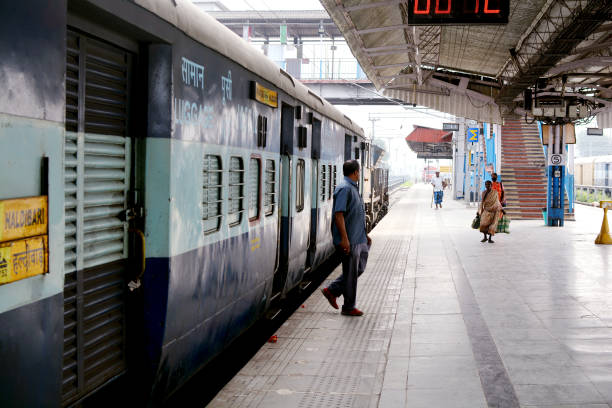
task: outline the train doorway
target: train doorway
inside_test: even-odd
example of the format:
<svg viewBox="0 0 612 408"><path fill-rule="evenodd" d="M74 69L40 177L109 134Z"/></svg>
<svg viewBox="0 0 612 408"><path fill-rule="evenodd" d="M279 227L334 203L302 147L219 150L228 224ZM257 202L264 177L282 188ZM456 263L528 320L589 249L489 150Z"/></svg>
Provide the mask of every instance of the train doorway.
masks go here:
<svg viewBox="0 0 612 408"><path fill-rule="evenodd" d="M67 32L66 77L65 187L64 348L62 405L72 404L125 373L127 368L126 355L127 331L126 318L126 300L131 261L129 221L134 215L135 204L131 193L134 187L134 138L130 131L132 92L132 76L136 54L69 28Z"/></svg>
<svg viewBox="0 0 612 408"><path fill-rule="evenodd" d="M292 192L293 163L292 158L295 128L294 123L295 107L283 103L281 114L281 146L280 203L280 225L279 266L274 277L272 299L276 298L282 294L287 279L291 231L292 229L291 221L292 197L291 190Z"/></svg>

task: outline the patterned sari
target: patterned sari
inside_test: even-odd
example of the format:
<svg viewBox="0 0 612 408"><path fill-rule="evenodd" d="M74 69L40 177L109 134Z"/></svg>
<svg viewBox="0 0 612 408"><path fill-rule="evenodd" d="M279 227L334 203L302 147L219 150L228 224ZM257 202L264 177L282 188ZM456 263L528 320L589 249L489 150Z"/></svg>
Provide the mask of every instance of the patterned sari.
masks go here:
<svg viewBox="0 0 612 408"><path fill-rule="evenodd" d="M499 197L496 190L492 189L488 191L485 191L482 203L480 205L480 232L494 235L496 231L498 222L500 218L502 207L499 201Z"/></svg>

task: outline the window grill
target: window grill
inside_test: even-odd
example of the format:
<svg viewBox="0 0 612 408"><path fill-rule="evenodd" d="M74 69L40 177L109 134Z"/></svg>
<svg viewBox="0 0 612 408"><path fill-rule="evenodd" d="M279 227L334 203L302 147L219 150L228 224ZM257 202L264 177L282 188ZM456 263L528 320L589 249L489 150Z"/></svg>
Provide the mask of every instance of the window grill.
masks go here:
<svg viewBox="0 0 612 408"><path fill-rule="evenodd" d="M333 190L331 191L334 191L337 185L336 177L337 175L337 169L335 165L333 167L333 176L332 174L333 180Z"/></svg>
<svg viewBox="0 0 612 408"><path fill-rule="evenodd" d="M258 115L257 126L257 146L260 147L266 147L267 143L267 117L266 117L262 115Z"/></svg>
<svg viewBox="0 0 612 408"><path fill-rule="evenodd" d="M264 205L264 209L266 216L273 214L276 201L275 176L275 164L274 160L268 159L266 160L265 177L265 186Z"/></svg>
<svg viewBox="0 0 612 408"><path fill-rule="evenodd" d="M203 163L203 187L202 210L203 228L205 233L212 233L220 229L222 218L222 166L221 157L213 155L205 155Z"/></svg>
<svg viewBox="0 0 612 408"><path fill-rule="evenodd" d="M329 188L329 192L327 198L328 200L332 198L333 192L331 180L332 176L332 164L328 165L328 172L330 179Z"/></svg>
<svg viewBox="0 0 612 408"><path fill-rule="evenodd" d="M321 165L321 170L320 174L321 182L320 181L321 186L321 190L320 194L322 203L326 198L327 184L326 169L326 165Z"/></svg>
<svg viewBox="0 0 612 408"><path fill-rule="evenodd" d="M244 181L244 168L243 159L233 155L230 159L229 175L228 217L228 223L230 227L236 226L240 224L244 210L244 196L245 198L244 189L245 184Z"/></svg>
<svg viewBox="0 0 612 408"><path fill-rule="evenodd" d="M249 220L255 220L259 218L260 198L260 172L261 164L260 159L255 158L251 158L249 165Z"/></svg>
<svg viewBox="0 0 612 408"><path fill-rule="evenodd" d="M304 208L304 194L305 172L305 162L303 159L299 159L296 166L296 208L297 212L301 212Z"/></svg>

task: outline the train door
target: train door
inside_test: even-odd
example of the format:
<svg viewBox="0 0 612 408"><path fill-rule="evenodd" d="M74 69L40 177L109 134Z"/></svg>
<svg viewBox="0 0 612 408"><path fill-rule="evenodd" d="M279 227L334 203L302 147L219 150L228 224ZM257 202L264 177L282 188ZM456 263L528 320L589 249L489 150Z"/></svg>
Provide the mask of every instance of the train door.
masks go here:
<svg viewBox="0 0 612 408"><path fill-rule="evenodd" d="M316 254L317 240L317 232L319 207L318 203L319 191L319 161L321 154L321 121L313 118L312 129L312 141L311 156L312 160L311 189L311 216L309 242L308 251L307 266L312 268ZM322 170L322 175L326 174L324 164ZM321 188L327 188L324 184Z"/></svg>
<svg viewBox="0 0 612 408"><path fill-rule="evenodd" d="M125 307L129 256L128 239L129 198L132 187L133 152L132 137L129 130L130 120L131 82L135 54L69 29L67 34L66 75L65 190L64 349L62 401L64 405L73 403L126 371L126 320Z"/></svg>
<svg viewBox="0 0 612 408"><path fill-rule="evenodd" d="M293 203L291 191L292 190L293 162L291 156L293 152L294 128L294 107L283 103L281 113L281 161L280 188L281 196L279 213L280 217L279 256L279 266L274 276L273 291L273 299L281 294L285 285L288 271L287 267L289 254L291 231L291 210Z"/></svg>

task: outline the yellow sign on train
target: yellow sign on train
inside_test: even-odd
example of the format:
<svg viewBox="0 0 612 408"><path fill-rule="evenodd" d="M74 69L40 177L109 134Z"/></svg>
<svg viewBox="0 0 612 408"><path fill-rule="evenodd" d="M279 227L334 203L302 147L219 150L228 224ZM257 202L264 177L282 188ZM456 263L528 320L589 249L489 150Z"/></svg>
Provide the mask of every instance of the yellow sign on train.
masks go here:
<svg viewBox="0 0 612 408"><path fill-rule="evenodd" d="M47 234L48 214L48 200L47 196L34 197L6 200L0 201L0 242L4 242L39 235Z"/></svg>
<svg viewBox="0 0 612 408"><path fill-rule="evenodd" d="M258 101L262 103L271 107L278 108L278 94L277 92L264 87L256 82L252 82L252 88L253 98Z"/></svg>
<svg viewBox="0 0 612 408"><path fill-rule="evenodd" d="M0 243L0 284L12 282L33 276L40 275L48 272L48 240L47 235L34 237L5 243Z"/></svg>

